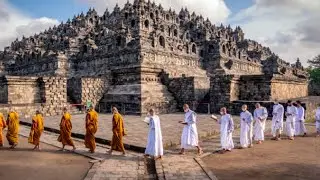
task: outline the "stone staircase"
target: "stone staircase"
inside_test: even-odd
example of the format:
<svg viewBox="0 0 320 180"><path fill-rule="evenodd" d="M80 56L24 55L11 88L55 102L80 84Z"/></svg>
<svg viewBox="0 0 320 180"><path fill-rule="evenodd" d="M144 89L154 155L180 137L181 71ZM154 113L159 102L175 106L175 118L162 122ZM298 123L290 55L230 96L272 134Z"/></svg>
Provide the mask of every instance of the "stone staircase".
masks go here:
<svg viewBox="0 0 320 180"><path fill-rule="evenodd" d="M79 105L75 106L74 104L75 104L71 97L69 96L67 96L67 103L68 109L71 114L80 114L85 113L83 108L82 106L77 106Z"/></svg>

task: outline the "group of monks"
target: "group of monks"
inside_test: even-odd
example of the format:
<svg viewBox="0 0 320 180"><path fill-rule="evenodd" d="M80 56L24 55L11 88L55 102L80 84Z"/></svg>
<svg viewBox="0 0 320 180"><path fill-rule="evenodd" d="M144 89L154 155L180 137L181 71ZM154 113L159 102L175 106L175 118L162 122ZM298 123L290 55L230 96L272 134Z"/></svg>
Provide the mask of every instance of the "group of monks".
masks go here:
<svg viewBox="0 0 320 180"><path fill-rule="evenodd" d="M284 125L284 114L286 117L286 134L290 140L294 140L294 136L306 136L307 131L304 122L305 110L302 106L300 101L296 101L295 105L292 101L288 101L286 111L284 111L284 107L275 100L272 113L272 140L280 140ZM266 121L268 117L268 112L266 108L257 103L253 115L248 110L247 104L242 106L242 111L240 115L240 148L253 147L253 139L260 145L265 139L264 133ZM199 144L196 122L197 122L196 113L189 108L187 103L183 107L185 113L184 120L178 122L183 125L183 129L181 137L181 155L185 154L185 149L189 149L195 147L198 149L198 154L202 154L203 152ZM156 115L154 110L150 109L145 121L149 127L148 139L145 154L147 156L152 156L156 158L161 158L163 154L163 149L161 128L159 116ZM221 116L219 119L213 114L211 118L215 119L220 125L220 138L222 149L222 153L233 150L234 146L232 134L234 130L234 123L231 115L227 113L227 108L223 107L220 111ZM0 113L0 146L3 146L2 130L7 127L7 139L11 148L15 148L18 144L19 122L19 117L17 112L11 109L6 122L2 113ZM126 153L123 142L123 138L126 134L123 119L115 106L112 109L113 116L112 121L112 130L113 134L110 151L107 152L111 155L114 150L121 152L126 156ZM98 114L91 105L86 114L85 123L86 134L85 132L85 147L89 149L89 152L94 153L96 148L95 135L98 129ZM71 115L68 113L67 108L63 108L63 113L60 124L60 134L57 140L62 143L62 151L66 145L72 146L74 151L76 148L71 137L72 131ZM28 142L35 145L34 150L40 150L40 139L41 135L44 130L44 118L40 112L38 110L32 119L32 124L29 137ZM315 116L316 122L317 136L320 136L320 105L319 103Z"/></svg>
<svg viewBox="0 0 320 180"><path fill-rule="evenodd" d="M283 106L276 100L274 103L272 114L272 126L271 124L272 136L273 136L271 140L281 140L281 135L284 128L284 116L286 116L286 120L285 125L286 134L289 140L294 140L294 136L301 136L305 137L307 135L307 131L305 125L305 110L302 106L302 102L298 101L294 103L290 100L287 103L286 112ZM242 111L240 115L240 148L249 148L253 146L253 139L260 145L265 139L264 134L266 121L268 117L268 112L266 108L257 103L253 115L248 111L247 105L242 105ZM234 148L232 133L234 130L234 124L231 115L227 113L227 109L224 107L220 109L221 117L219 120L212 114L212 118L219 122L220 126L220 139L222 148L221 152L223 153L229 151ZM316 122L317 136L320 136L320 105L319 103L315 116Z"/></svg>
<svg viewBox="0 0 320 180"><path fill-rule="evenodd" d="M19 114L12 109L11 108L6 121L2 113L0 113L0 147L3 147L4 144L3 139L3 134L2 130L7 127L7 132L6 136L10 146L13 150L18 144L19 140ZM98 114L91 106L88 110L86 115L85 122L85 127L86 131L85 136L85 147L88 148L91 153L94 153L96 148L95 138L95 134L98 129ZM125 134L122 116L118 112L117 108L113 107L113 126L112 130L113 132L113 136L111 144L111 150L108 152L111 154L113 150L120 151L125 155L125 151L123 143L122 138ZM73 151L77 150L71 137L72 131L71 115L68 112L67 108L63 108L63 113L60 124L60 134L57 140L62 143L62 149L63 151L66 145L73 147ZM41 150L40 145L40 138L44 130L44 119L40 111L36 111L35 115L32 118L32 124L28 140L29 143L35 145L33 150Z"/></svg>

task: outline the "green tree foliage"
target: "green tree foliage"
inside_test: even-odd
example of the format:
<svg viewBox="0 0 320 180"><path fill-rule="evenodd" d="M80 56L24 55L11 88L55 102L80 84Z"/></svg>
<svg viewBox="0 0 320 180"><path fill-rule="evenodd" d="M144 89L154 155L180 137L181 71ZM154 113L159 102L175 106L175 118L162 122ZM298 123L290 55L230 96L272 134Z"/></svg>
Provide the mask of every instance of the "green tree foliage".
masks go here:
<svg viewBox="0 0 320 180"><path fill-rule="evenodd" d="M320 68L320 54L318 55L311 60L308 60L308 62L312 67L316 68Z"/></svg>
<svg viewBox="0 0 320 180"><path fill-rule="evenodd" d="M310 75L310 80L315 83L318 84L320 84L320 68L313 68L308 70Z"/></svg>

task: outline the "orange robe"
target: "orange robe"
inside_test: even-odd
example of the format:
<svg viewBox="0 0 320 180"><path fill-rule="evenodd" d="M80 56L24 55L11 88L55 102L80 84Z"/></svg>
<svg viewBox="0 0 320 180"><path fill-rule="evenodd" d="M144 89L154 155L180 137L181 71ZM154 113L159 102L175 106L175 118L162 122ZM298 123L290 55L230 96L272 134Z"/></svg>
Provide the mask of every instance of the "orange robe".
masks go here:
<svg viewBox="0 0 320 180"><path fill-rule="evenodd" d="M118 113L115 113L113 116L113 121L112 119L113 126L113 130L112 128L113 134L113 135L111 143L111 149L114 150L118 151L123 152L125 151L123 143L123 136L125 135L124 128L123 120L122 116Z"/></svg>
<svg viewBox="0 0 320 180"><path fill-rule="evenodd" d="M95 138L95 133L97 132L98 126L98 113L94 110L92 110L88 112L86 116L86 129L85 140L85 144L86 148L89 148L91 152L95 152L94 151L96 147Z"/></svg>
<svg viewBox="0 0 320 180"><path fill-rule="evenodd" d="M0 113L0 146L3 146L4 145L3 136L3 132L2 132L5 127L6 129L6 123L4 117L2 113Z"/></svg>
<svg viewBox="0 0 320 180"><path fill-rule="evenodd" d="M6 136L10 146L18 144L19 122L19 117L17 112L10 112L8 115L7 123L8 129L7 134Z"/></svg>
<svg viewBox="0 0 320 180"><path fill-rule="evenodd" d="M36 114L32 119L32 125L28 140L28 142L35 145L39 145L40 141L41 134L43 133L44 129L44 120L42 115L40 114Z"/></svg>
<svg viewBox="0 0 320 180"><path fill-rule="evenodd" d="M71 116L70 114L66 112L62 117L60 124L60 134L58 138L58 141L62 143L63 145L67 145L74 146L74 145L73 141L71 137L72 129Z"/></svg>

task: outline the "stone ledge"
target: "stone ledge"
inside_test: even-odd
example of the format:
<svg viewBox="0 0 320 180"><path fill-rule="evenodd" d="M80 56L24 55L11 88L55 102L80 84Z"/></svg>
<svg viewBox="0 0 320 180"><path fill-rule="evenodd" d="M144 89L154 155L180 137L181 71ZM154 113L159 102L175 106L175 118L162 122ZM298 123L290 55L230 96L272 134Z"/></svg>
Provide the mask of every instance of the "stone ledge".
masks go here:
<svg viewBox="0 0 320 180"><path fill-rule="evenodd" d="M201 157L196 157L198 158L194 158L194 159L199 165L206 174L211 180L218 180L218 179L215 175L206 165L206 164L200 159L204 157L199 158ZM203 157L210 155L211 154L207 154Z"/></svg>

